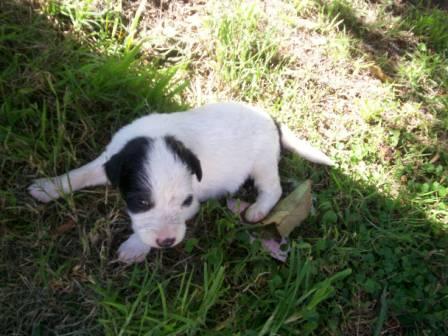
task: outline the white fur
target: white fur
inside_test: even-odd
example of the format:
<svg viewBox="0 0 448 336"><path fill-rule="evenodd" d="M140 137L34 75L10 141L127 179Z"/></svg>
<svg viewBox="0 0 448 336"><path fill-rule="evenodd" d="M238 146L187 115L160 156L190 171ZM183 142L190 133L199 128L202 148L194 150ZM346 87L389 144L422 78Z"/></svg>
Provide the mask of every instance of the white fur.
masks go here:
<svg viewBox="0 0 448 336"><path fill-rule="evenodd" d="M108 183L103 165L129 141L136 137L145 136L155 139L149 163L144 172L149 178L155 203L154 209L140 214L130 214L135 234L122 244L119 250L119 259L125 262L141 261L151 248L157 246L156 240L174 236L177 245L183 238L186 230L185 221L193 216L199 210L199 202L226 194L234 194L249 176L253 178L258 191L257 201L249 207L245 214L247 221L256 222L264 218L280 198L281 192L278 170L278 163L280 152L280 140L275 124L267 113L246 105L234 103L222 103L203 106L189 111L167 114L152 114L136 120L118 131L114 136L104 152L94 161L67 174L53 178L36 180L29 188L30 195L43 202L47 202L63 194L86 187ZM162 139L166 135L174 136L179 140L199 158L204 176L200 182L175 158ZM327 156L304 141L297 138L287 127L282 125L282 143L285 147L314 162L331 165L332 161ZM189 207L181 207L182 201L190 194L194 195L193 204Z"/></svg>

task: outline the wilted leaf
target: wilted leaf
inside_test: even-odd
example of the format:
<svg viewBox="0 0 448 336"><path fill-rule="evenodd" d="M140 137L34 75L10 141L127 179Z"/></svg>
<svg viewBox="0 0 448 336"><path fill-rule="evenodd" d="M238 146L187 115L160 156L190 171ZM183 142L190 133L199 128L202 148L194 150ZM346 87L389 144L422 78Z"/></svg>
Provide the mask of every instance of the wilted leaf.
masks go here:
<svg viewBox="0 0 448 336"><path fill-rule="evenodd" d="M311 180L307 180L301 184L292 192L277 204L268 216L261 223L265 225L270 225L274 224L277 230L282 237L287 237L296 227L300 225L303 220L307 218L310 212L312 204L311 189Z"/></svg>
<svg viewBox="0 0 448 336"><path fill-rule="evenodd" d="M286 237L309 215L312 206L311 189L311 181L308 180L299 185L296 189L283 199L278 202L271 212L261 223L264 227L251 231L251 242L255 241L255 236L260 240L264 249L275 259L285 262L289 251L288 242ZM228 208L237 215L241 214L250 204L243 201L228 198L227 203Z"/></svg>

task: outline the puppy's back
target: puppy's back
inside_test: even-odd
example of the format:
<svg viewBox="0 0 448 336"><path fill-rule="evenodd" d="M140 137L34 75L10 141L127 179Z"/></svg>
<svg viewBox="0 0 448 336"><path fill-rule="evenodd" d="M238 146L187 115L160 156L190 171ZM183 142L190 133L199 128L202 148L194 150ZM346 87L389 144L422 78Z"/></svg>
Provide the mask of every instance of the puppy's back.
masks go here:
<svg viewBox="0 0 448 336"><path fill-rule="evenodd" d="M143 136L148 137L162 137L168 135L175 136L187 146L194 148L198 151L218 151L235 150L239 148L245 152L257 152L271 140L276 137L276 126L268 114L262 111L246 105L237 103L218 103L204 106L187 111L162 114L154 113L136 120L119 130L114 136L106 150L109 157L119 151L126 143L134 138Z"/></svg>

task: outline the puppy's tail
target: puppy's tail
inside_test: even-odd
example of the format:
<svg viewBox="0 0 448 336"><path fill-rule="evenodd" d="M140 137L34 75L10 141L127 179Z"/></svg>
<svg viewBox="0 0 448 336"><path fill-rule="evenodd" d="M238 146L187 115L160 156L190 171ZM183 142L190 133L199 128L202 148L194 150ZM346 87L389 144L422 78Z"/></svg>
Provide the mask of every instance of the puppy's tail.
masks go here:
<svg viewBox="0 0 448 336"><path fill-rule="evenodd" d="M282 145L287 149L296 153L300 156L312 162L325 165L332 166L334 165L334 162L327 156L319 150L313 147L307 142L298 138L286 125L280 124L281 141Z"/></svg>

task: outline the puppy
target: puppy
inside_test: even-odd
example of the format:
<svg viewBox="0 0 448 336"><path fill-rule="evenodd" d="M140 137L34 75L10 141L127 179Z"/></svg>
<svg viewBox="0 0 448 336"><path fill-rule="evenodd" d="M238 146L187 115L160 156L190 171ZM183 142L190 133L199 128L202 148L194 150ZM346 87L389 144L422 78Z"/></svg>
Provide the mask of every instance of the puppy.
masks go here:
<svg viewBox="0 0 448 336"><path fill-rule="evenodd" d="M279 199L282 193L278 170L281 145L288 149L313 162L328 165L334 164L327 156L304 141L299 139L284 125L278 126L267 113L246 105L234 103L219 103L205 106L188 111L168 114L152 114L138 119L119 130L101 155L90 163L60 176L35 180L28 190L34 198L42 202L48 202L70 192L91 186L110 184L118 187L126 203L134 233L120 247L118 253L120 260L127 263L143 261L150 249L172 247L183 240L186 229L186 221L196 214L202 201L236 192L248 177L252 178L258 191L256 201L246 210L245 217L248 222L258 222L266 216Z"/></svg>

